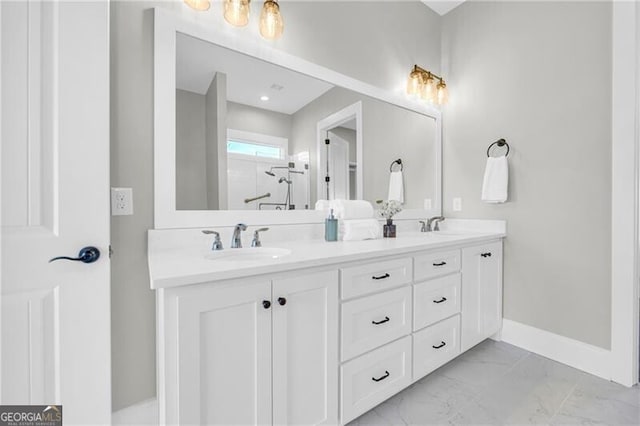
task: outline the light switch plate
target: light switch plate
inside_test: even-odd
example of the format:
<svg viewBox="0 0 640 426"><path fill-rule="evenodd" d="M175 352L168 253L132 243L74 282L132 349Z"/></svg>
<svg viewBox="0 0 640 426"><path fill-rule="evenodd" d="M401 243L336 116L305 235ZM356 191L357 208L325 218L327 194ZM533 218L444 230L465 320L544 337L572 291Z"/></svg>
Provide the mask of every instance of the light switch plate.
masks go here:
<svg viewBox="0 0 640 426"><path fill-rule="evenodd" d="M455 197L457 198L453 198L453 204L452 202L453 211L460 212L458 211L462 211L462 199L459 197Z"/></svg>
<svg viewBox="0 0 640 426"><path fill-rule="evenodd" d="M133 201L132 188L111 188L111 213L113 216L128 215L133 215Z"/></svg>

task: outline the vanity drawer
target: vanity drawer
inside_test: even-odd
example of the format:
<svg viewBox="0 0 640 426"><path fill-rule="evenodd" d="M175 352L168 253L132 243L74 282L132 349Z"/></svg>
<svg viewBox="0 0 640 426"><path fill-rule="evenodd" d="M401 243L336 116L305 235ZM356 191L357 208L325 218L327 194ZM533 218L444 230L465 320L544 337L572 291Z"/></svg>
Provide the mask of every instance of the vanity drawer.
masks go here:
<svg viewBox="0 0 640 426"><path fill-rule="evenodd" d="M411 287L405 287L370 296L342 304L341 329L341 360L345 361L398 338L411 332L412 309L411 296Z"/></svg>
<svg viewBox="0 0 640 426"><path fill-rule="evenodd" d="M456 315L413 334L413 382L421 378L460 354L460 315Z"/></svg>
<svg viewBox="0 0 640 426"><path fill-rule="evenodd" d="M341 424L345 424L354 419L403 389L411 383L411 337L407 336L367 354L343 364L341 368Z"/></svg>
<svg viewBox="0 0 640 426"><path fill-rule="evenodd" d="M341 295L343 300L399 286L411 282L412 278L412 262L411 258L400 258L402 259L386 260L368 264L342 268L340 272L341 286Z"/></svg>
<svg viewBox="0 0 640 426"><path fill-rule="evenodd" d="M456 274L434 279L415 285L414 288L413 309L414 317L413 330L418 330L460 312L461 273Z"/></svg>
<svg viewBox="0 0 640 426"><path fill-rule="evenodd" d="M451 250L453 251L437 252L414 257L415 272L414 276L416 281L430 278L460 271L461 257L460 250Z"/></svg>

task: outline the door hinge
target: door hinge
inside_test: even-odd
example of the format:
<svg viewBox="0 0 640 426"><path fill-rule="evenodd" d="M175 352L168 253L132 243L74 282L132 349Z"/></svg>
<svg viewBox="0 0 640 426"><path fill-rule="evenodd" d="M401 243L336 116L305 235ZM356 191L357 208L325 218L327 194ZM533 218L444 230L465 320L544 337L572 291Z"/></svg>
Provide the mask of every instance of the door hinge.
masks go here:
<svg viewBox="0 0 640 426"><path fill-rule="evenodd" d="M111 245L109 245L108 250L108 254L110 259L111 258L113 253L113 250Z"/></svg>

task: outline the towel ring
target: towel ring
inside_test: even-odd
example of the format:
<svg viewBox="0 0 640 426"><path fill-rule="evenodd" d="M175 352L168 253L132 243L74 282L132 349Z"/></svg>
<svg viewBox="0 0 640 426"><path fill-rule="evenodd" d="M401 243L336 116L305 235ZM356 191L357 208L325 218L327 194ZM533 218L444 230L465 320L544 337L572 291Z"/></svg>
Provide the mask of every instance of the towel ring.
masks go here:
<svg viewBox="0 0 640 426"><path fill-rule="evenodd" d="M394 161L390 164L390 172L393 172L393 168L394 164L398 164L400 167L400 171L403 171L403 164L401 159L398 159Z"/></svg>
<svg viewBox="0 0 640 426"><path fill-rule="evenodd" d="M500 147L506 146L507 150L504 157L508 156L510 149L509 144L502 138L498 140L489 145L487 149L487 157L490 157L490 151L492 147L496 145Z"/></svg>

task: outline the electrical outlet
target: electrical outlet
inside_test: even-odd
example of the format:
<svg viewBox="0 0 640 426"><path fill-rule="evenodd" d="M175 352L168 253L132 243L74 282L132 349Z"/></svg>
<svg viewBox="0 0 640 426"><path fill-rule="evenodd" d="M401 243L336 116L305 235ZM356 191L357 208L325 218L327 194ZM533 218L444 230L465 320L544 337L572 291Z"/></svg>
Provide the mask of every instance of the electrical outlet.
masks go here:
<svg viewBox="0 0 640 426"><path fill-rule="evenodd" d="M457 198L453 198L452 207L453 207L453 211L459 212L462 211L462 199L459 197L455 197Z"/></svg>
<svg viewBox="0 0 640 426"><path fill-rule="evenodd" d="M423 206L424 210L431 210L432 208L432 199L428 198L426 199L424 199L424 201Z"/></svg>
<svg viewBox="0 0 640 426"><path fill-rule="evenodd" d="M133 215L133 201L132 188L111 188L111 213L113 216L128 215Z"/></svg>

